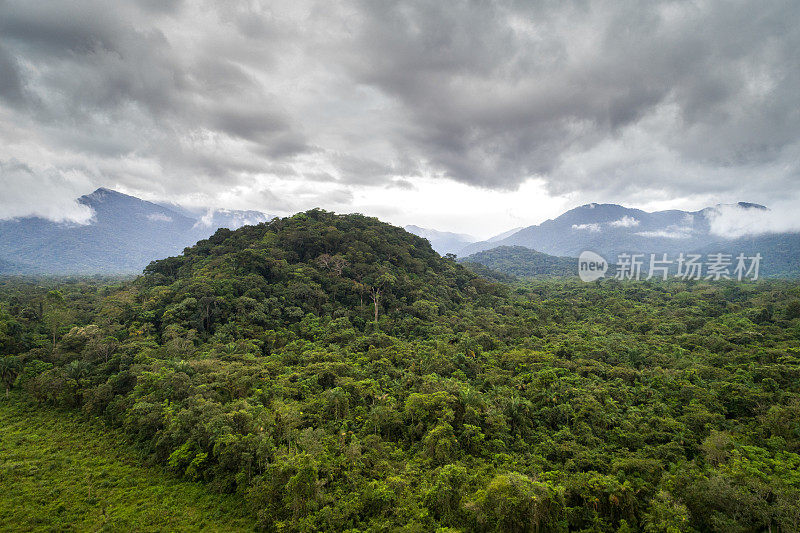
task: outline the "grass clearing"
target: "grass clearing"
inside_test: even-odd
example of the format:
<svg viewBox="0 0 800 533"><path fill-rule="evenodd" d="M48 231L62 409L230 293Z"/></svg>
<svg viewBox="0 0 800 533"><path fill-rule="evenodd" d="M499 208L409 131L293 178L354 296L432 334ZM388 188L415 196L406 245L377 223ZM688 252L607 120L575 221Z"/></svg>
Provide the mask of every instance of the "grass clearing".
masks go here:
<svg viewBox="0 0 800 533"><path fill-rule="evenodd" d="M19 395L0 399L0 531L253 531L254 521L245 513L242 501L233 496L213 493L205 485L180 480L161 469L143 465L135 449L126 442L120 432L98 421L87 421L77 413L29 404Z"/></svg>

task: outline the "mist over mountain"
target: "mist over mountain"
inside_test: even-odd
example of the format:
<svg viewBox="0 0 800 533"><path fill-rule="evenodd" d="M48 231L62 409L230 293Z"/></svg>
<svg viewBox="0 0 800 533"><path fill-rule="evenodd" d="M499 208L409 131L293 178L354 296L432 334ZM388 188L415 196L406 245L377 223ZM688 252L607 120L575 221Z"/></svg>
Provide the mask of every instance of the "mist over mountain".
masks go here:
<svg viewBox="0 0 800 533"><path fill-rule="evenodd" d="M505 231L486 240L485 242L493 243L507 238L524 228L522 227L517 227L512 229Z"/></svg>
<svg viewBox="0 0 800 533"><path fill-rule="evenodd" d="M577 257L583 250L592 250L612 261L621 253L667 254L690 253L762 253L766 275L792 275L800 272L800 233L774 230L780 227L773 212L758 204L741 202L730 205L719 205L695 211L670 210L650 212L614 204L591 203L577 207L541 224L509 230L479 243L470 235L408 225L403 229L429 241L433 249L441 255L452 253L464 259L497 269L499 260L506 268L499 269L519 276L523 271L556 275L563 270L564 257ZM153 203L103 187L78 199L78 204L91 210L92 216L85 224L50 220L40 217L27 217L0 221L0 274L109 274L138 273L153 260L175 255L221 228L234 229L267 221L274 217L262 212L206 208L192 208L170 203ZM473 255L502 247L503 253ZM535 251L541 255L524 254L520 247ZM553 272L543 272L550 263L557 266Z"/></svg>
<svg viewBox="0 0 800 533"><path fill-rule="evenodd" d="M524 247L553 256L576 257L586 250L597 252L612 262L621 253L663 254L696 253L762 254L765 275L794 275L800 272L800 233L792 231L774 231L776 225L770 225L774 218L765 206L746 202L731 205L719 205L696 211L670 210L651 212L610 204L590 203L570 210L554 219L521 229L502 239L478 242L465 246L459 255L469 261L480 262L484 256L475 254L500 247ZM516 260L521 261L522 255L517 255Z"/></svg>
<svg viewBox="0 0 800 533"><path fill-rule="evenodd" d="M556 218L518 230L504 239L483 241L466 246L462 251L462 256L500 246L524 246L550 255L576 257L584 250L591 250L611 256L626 252L673 253L698 249L709 245L732 240L712 232L712 225L720 213L721 206L707 208L697 211L670 210L650 212L614 204L589 203L570 210ZM765 206L741 202L736 206L739 216L746 216L748 211L765 211Z"/></svg>
<svg viewBox="0 0 800 533"><path fill-rule="evenodd" d="M188 207L173 203L157 203L160 205L184 215L197 221L195 225L199 228L202 227L226 228L233 229L246 225L254 225L271 220L274 216L260 211L250 210L236 210L221 208L197 207Z"/></svg>
<svg viewBox="0 0 800 533"><path fill-rule="evenodd" d="M474 237L467 234L448 232L412 225L406 225L404 229L413 234L424 238L428 240L435 251L442 255L449 253L461 255L464 249L479 241ZM518 227L503 232L480 242L495 243L509 237L524 228Z"/></svg>
<svg viewBox="0 0 800 533"><path fill-rule="evenodd" d="M524 246L550 255L577 257L583 250L590 249L611 255L644 247L651 249L668 251L687 244L691 246L706 243L709 232L709 224L702 211L692 212L674 210L651 213L614 204L601 204L591 203L569 210L558 217L533 226L526 227L499 241L486 241L475 243L464 248L461 254L466 255L500 246Z"/></svg>
<svg viewBox="0 0 800 533"><path fill-rule="evenodd" d="M450 232L439 231L434 229L425 228L414 225L407 225L403 228L410 233L426 239L430 242L433 249L441 255L452 253L456 254L466 246L477 241L475 237L469 235Z"/></svg>
<svg viewBox="0 0 800 533"><path fill-rule="evenodd" d="M92 210L94 216L85 224L70 222L56 222L39 217L27 217L0 221L0 273L15 274L51 274L138 273L153 260L176 254L199 240L207 237L223 226L233 229L249 223L257 223L273 218L266 214L252 211L208 210L198 213L176 206L160 205L104 188L100 188L79 198L78 202Z"/></svg>

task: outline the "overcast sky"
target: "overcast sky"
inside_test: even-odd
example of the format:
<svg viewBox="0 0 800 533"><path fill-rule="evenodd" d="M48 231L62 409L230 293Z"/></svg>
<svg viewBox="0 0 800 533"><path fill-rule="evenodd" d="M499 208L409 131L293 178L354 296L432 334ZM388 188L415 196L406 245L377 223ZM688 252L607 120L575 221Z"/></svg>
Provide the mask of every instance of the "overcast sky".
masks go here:
<svg viewBox="0 0 800 533"><path fill-rule="evenodd" d="M591 200L645 208L699 208L713 203L746 200L784 209L800 200L800 1L634 1L318 2L60 1L0 0L0 218L36 214L56 219L87 217L73 199L102 185L152 200L253 209L281 215L316 206L341 212L363 212L394 222L488 236L512 227L536 223Z"/></svg>

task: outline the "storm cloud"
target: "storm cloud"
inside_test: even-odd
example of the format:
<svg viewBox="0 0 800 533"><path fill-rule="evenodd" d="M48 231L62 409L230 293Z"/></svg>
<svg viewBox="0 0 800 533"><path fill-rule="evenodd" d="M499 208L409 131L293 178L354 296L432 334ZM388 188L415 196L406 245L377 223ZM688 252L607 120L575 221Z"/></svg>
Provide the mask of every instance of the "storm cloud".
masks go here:
<svg viewBox="0 0 800 533"><path fill-rule="evenodd" d="M235 193L244 198L269 198L274 206L297 206L297 202L274 191L314 191L321 182L340 209L364 187L412 189L416 180L446 179L481 188L512 192L528 180L540 180L548 194L617 199L620 203L677 197L728 195L766 204L799 193L800 163L800 4L792 1L602 1L530 2L468 1L228 2L196 1L110 3L86 0L39 2L0 0L0 175L4 189L52 190L55 176L71 176L71 183L113 187L155 198L190 198L211 202ZM17 216L24 210L79 220L85 215L49 192L20 207L27 194L8 192L0 202L0 217Z"/></svg>

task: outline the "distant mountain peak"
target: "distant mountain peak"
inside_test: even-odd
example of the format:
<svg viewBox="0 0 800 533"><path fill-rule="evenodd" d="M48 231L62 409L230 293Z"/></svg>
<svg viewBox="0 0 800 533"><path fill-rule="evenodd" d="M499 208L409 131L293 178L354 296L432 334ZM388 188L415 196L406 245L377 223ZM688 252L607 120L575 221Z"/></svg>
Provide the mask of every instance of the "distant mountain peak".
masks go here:
<svg viewBox="0 0 800 533"><path fill-rule="evenodd" d="M91 193L82 196L77 200L85 205L90 205L93 203L98 203L107 201L113 199L118 199L144 201L135 197L110 189L101 186Z"/></svg>
<svg viewBox="0 0 800 533"><path fill-rule="evenodd" d="M576 210L587 209L607 208L620 209L620 208L625 209L624 206L617 204L592 202L592 203L585 204L575 208Z"/></svg>
<svg viewBox="0 0 800 533"><path fill-rule="evenodd" d="M741 201L737 203L737 205L742 208L749 209L768 210L769 209L765 206L759 204L747 202L743 202Z"/></svg>
<svg viewBox="0 0 800 533"><path fill-rule="evenodd" d="M403 228L416 235L426 237L428 234L433 235L440 235L455 236L471 242L475 241L474 237L467 234L443 231L414 225L407 225Z"/></svg>
<svg viewBox="0 0 800 533"><path fill-rule="evenodd" d="M502 246L522 246L554 256L578 257L584 250L592 250L607 258L618 257L620 253L641 254L646 258L651 254L665 254L676 258L679 254L723 252L727 254L750 253L770 254L771 262L764 271L773 274L783 272L795 272L797 261L796 243L800 236L800 232L781 230L770 231L768 220L753 216L769 212L769 208L753 202L741 201L714 205L695 211L685 211L676 209L649 211L612 204L590 203L573 208L557 217L522 229L500 240L486 240L465 246L460 255L467 256ZM522 261L522 251L505 249L498 253L499 261L514 255L514 261ZM741 232L755 230L740 237ZM522 262L532 262L529 257Z"/></svg>
<svg viewBox="0 0 800 533"><path fill-rule="evenodd" d="M128 196L115 190L106 188L105 187L101 187L96 189L96 190L89 194L83 196L90 198L101 198L109 196Z"/></svg>
<svg viewBox="0 0 800 533"><path fill-rule="evenodd" d="M0 272L57 273L121 273L140 272L150 261L179 253L182 249L210 236L219 228L237 228L245 224L255 224L271 219L269 215L254 211L208 210L195 214L179 208L154 203L104 187L78 198L79 203L91 209L92 215L88 223L55 222L39 217L31 217L0 222Z"/></svg>
<svg viewBox="0 0 800 533"><path fill-rule="evenodd" d="M728 203L724 204L722 203L706 208L701 211L703 213L711 213L718 212L724 208L738 208L746 210L760 210L767 211L770 209L763 205L755 203L749 202L740 201L736 203Z"/></svg>
<svg viewBox="0 0 800 533"><path fill-rule="evenodd" d="M443 255L447 253L457 253L465 246L475 241L475 238L469 235L443 231L412 225L407 225L403 228L410 233L426 239L430 242L435 251Z"/></svg>

